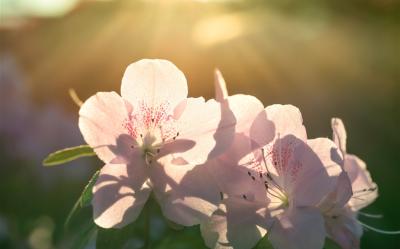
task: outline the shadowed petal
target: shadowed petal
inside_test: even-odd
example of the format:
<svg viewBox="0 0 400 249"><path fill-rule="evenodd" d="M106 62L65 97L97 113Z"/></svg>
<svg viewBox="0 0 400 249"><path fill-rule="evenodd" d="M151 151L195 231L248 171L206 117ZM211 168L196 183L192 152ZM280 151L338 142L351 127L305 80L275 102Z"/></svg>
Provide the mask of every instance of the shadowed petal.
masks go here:
<svg viewBox="0 0 400 249"><path fill-rule="evenodd" d="M242 134L236 134L231 147L222 155L216 159L208 161L205 165L216 182L220 191L230 196L241 196L245 194L249 195L248 197L256 200L266 200L266 192L264 183L264 179L260 178L259 172L251 168L249 162L254 161L254 157L252 153L251 140L246 136Z"/></svg>
<svg viewBox="0 0 400 249"><path fill-rule="evenodd" d="M260 239L266 234L268 227L272 225L272 220L269 216L265 203L254 202L234 197L225 199L223 204L219 210L215 212L211 218L207 223L201 224L201 229L202 235L207 245L212 248L232 248L249 249L255 246Z"/></svg>
<svg viewBox="0 0 400 249"><path fill-rule="evenodd" d="M275 249L319 249L323 248L325 237L325 231L323 218L317 209L309 208L296 208L282 214L277 218L268 234L269 239L274 248Z"/></svg>
<svg viewBox="0 0 400 249"><path fill-rule="evenodd" d="M348 174L352 183L352 187L354 195L350 200L349 204L353 210L359 210L367 206L373 202L378 196L378 189L376 183L372 179L368 170L367 170L365 162L360 159L354 155L347 154L345 158L344 169Z"/></svg>
<svg viewBox="0 0 400 249"><path fill-rule="evenodd" d="M235 95L220 103L214 100L210 100L206 102L201 98L188 98L186 102L185 110L180 112L179 123L179 139L191 140L195 142L193 148L177 155L182 157L191 164L203 164L207 159L211 159L221 154L231 145L235 131L243 132L248 131L254 119L263 109L262 103L254 97L247 95ZM166 146L176 146L172 143ZM173 149L168 150L173 152Z"/></svg>
<svg viewBox="0 0 400 249"><path fill-rule="evenodd" d="M151 166L151 179L155 195L159 202L164 215L169 219L179 224L186 226L196 225L209 218L213 212L217 209L220 197L216 184L203 165L196 166L187 164L183 161L175 160L171 157L164 157L162 162Z"/></svg>
<svg viewBox="0 0 400 249"><path fill-rule="evenodd" d="M307 144L299 144L295 150L295 157L301 163L301 167L293 188L293 197L295 200L297 206L314 206L321 202L323 198L335 189L338 177L342 171L340 164L332 159L332 150L337 149L335 144L330 140L326 138L319 138L315 139L307 140Z"/></svg>
<svg viewBox="0 0 400 249"><path fill-rule="evenodd" d="M332 192L324 198L323 202L319 205L319 207L322 211L323 212L328 212L333 211L336 209L342 209L348 202L352 196L352 189L350 180L346 172L344 170L339 176L337 180L336 186L333 192Z"/></svg>
<svg viewBox="0 0 400 249"><path fill-rule="evenodd" d="M119 152L110 150L111 146L117 147L117 140L120 135L127 132L123 126L124 121L128 116L124 101L119 95L114 92L100 92L89 98L81 107L79 113L80 116L79 121L79 127L86 142L93 148L100 159L107 163L114 159Z"/></svg>
<svg viewBox="0 0 400 249"><path fill-rule="evenodd" d="M186 105L178 120L179 129L179 135L177 141L182 140L194 141L194 146L190 149L183 151L179 148L179 144L173 142L164 146L167 151L175 152L175 157L182 157L188 162L192 164L203 164L209 157L214 157L220 154L230 145L236 124L236 120L232 112L224 105L212 100L205 102L203 98L188 98L186 101Z"/></svg>
<svg viewBox="0 0 400 249"><path fill-rule="evenodd" d="M93 214L95 223L101 227L106 228L120 228L134 221L138 216L148 198L151 191L150 187L146 184L147 176L145 172L144 165L107 164L101 169L100 174L93 189L93 198L92 202L93 208Z"/></svg>
<svg viewBox="0 0 400 249"><path fill-rule="evenodd" d="M328 223L326 223L326 229L329 237L333 240L339 245L340 245L342 249L356 249L360 248L360 239L362 235L363 231L362 226L358 222L355 216L354 212L347 208L344 208L341 214L334 219L330 218Z"/></svg>

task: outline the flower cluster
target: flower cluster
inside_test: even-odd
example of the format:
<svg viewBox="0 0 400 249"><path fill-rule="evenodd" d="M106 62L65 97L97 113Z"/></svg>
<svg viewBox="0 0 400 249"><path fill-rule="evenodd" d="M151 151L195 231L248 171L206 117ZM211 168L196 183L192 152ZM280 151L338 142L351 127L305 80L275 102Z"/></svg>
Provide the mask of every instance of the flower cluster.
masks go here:
<svg viewBox="0 0 400 249"><path fill-rule="evenodd" d="M211 248L253 248L262 237L267 236L275 249L322 249L327 236L345 249L358 248L363 226L357 219L358 210L370 204L377 196L377 186L372 180L363 160L346 152L346 132L342 121L337 118L332 119L333 140L326 138L308 138L299 109L291 105L273 105L266 107L255 97L241 94L229 96L221 73L216 70L216 98L211 100L187 97L187 82L182 72L169 61L144 59L129 65L122 79L121 96L114 92L100 92L86 100L80 110L79 126L85 140L105 164L93 188L93 210L95 224L105 228L119 228L135 221L152 192L165 217L174 222L186 226L200 224L201 232L207 246Z"/></svg>

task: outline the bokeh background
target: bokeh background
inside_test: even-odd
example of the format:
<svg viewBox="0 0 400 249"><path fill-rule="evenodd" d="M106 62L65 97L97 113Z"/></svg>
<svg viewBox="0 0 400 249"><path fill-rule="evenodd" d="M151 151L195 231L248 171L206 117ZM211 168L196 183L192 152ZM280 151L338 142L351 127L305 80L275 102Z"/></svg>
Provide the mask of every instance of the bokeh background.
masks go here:
<svg viewBox="0 0 400 249"><path fill-rule="evenodd" d="M360 218L364 223L385 229L400 229L400 152L400 0L250 0L246 1L134 0L95 1L65 0L0 0L0 188L0 247L44 249L59 248L95 248L96 234L90 227L90 208L81 209L69 229L64 229L63 224L72 206L90 177L102 164L95 159L84 159L58 167L44 168L40 162L47 154L58 149L84 143L77 127L78 107L69 99L68 88L74 88L83 100L98 91L119 91L122 74L128 64L142 58L165 58L175 63L187 76L190 96L213 97L213 70L218 67L225 76L230 93L243 93L255 95L266 105L275 103L294 104L300 108L310 137L331 136L330 118L334 116L343 118L348 131L348 151L361 157L366 161L373 177L379 186L380 198L364 212L385 215L383 219ZM204 248L196 228L176 232L167 228L154 203L147 210L154 210L151 225L155 248ZM361 249L400 249L400 236L381 235L367 230L362 238ZM126 248L140 248L142 226L140 221L123 233L137 236L122 244ZM113 234L108 234L101 240L112 241ZM87 243L78 239L87 236ZM119 248L114 244L108 248Z"/></svg>

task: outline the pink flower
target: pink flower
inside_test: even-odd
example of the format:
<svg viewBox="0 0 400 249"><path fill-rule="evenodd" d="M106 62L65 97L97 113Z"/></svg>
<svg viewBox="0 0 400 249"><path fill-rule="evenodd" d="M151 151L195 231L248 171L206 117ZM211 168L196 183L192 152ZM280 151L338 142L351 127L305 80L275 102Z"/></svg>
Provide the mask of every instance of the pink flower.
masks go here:
<svg viewBox="0 0 400 249"><path fill-rule="evenodd" d="M201 231L207 245L212 248L251 248L268 232L269 239L275 248L280 249L296 248L305 249L322 248L325 238L325 233L323 217L317 207L324 197L334 189L341 168L337 161L341 161L334 143L328 139L321 138L308 140L300 112L296 107L288 105L273 105L268 107L260 114L255 119L251 126L236 135L233 143L227 151L217 159L209 162L215 178L219 180L219 186L224 199L221 205L208 222L201 224ZM225 96L226 90L223 84L217 84L217 96ZM338 157L333 159L332 154ZM221 77L217 73L217 79Z"/></svg>
<svg viewBox="0 0 400 249"><path fill-rule="evenodd" d="M346 147L346 141L347 137L345 128L341 119L337 118L333 118L332 121L333 137L335 142L343 153L344 160L344 164L343 168L347 173L351 181L353 191L353 195L348 204L352 210L356 211L361 209L367 206L373 202L378 196L377 185L373 182L369 172L368 171L365 162L360 159L356 156L351 154L347 154Z"/></svg>
<svg viewBox="0 0 400 249"><path fill-rule="evenodd" d="M320 207L324 214L326 228L328 236L341 246L344 249L348 249L359 248L360 244L360 238L362 235L362 225L357 219L357 211L372 203L378 197L377 189L377 185L373 182L364 162L355 155L347 154L346 149L346 141L347 137L345 128L342 121L337 118L333 118L331 123L333 131L333 139L342 152L344 158L343 165L343 171L340 177L335 190L324 201Z"/></svg>
<svg viewBox="0 0 400 249"><path fill-rule="evenodd" d="M93 200L94 220L100 227L122 227L136 219L152 191L160 204L164 215L175 222L185 225L192 225L200 222L201 218L209 216L217 208L212 202L214 195L218 195L212 184L206 184L209 178L204 170L197 166L222 153L230 145L237 121L242 119L230 111L229 106L245 106L253 100L249 96L239 95L223 103L219 103L213 100L206 101L202 98L187 98L187 84L183 73L170 62L163 60L150 60L146 59L134 63L128 66L122 79L121 96L114 92L101 92L89 98L81 107L79 125L85 140L95 151L98 156L105 164L93 189L94 195Z"/></svg>

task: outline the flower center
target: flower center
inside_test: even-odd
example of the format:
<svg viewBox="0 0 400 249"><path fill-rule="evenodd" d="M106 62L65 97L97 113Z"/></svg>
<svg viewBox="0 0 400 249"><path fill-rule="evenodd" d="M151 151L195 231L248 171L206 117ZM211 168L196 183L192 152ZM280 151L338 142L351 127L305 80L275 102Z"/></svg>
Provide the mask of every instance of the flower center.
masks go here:
<svg viewBox="0 0 400 249"><path fill-rule="evenodd" d="M267 197L270 201L269 208L273 210L280 210L285 209L289 207L289 197L286 193L273 179L269 178L269 181L266 181L265 185L266 189L266 193Z"/></svg>
<svg viewBox="0 0 400 249"><path fill-rule="evenodd" d="M163 146L173 140L175 140L178 135L176 121L168 112L168 104L166 103L155 106L150 106L143 102L140 102L136 109L132 108L132 112L130 113L129 118L124 121L123 126L134 141L132 148L139 148L146 163L146 164L150 165Z"/></svg>
<svg viewBox="0 0 400 249"><path fill-rule="evenodd" d="M157 137L152 134L153 133L148 132L145 136L141 136L141 140L137 141L139 147L142 151L142 155L144 159L147 164L151 164L153 159L160 150L163 144L157 143Z"/></svg>
<svg viewBox="0 0 400 249"><path fill-rule="evenodd" d="M289 199L287 195L286 194L282 194L284 195L280 196L280 199L282 203L281 204L282 208L286 208L289 207Z"/></svg>

